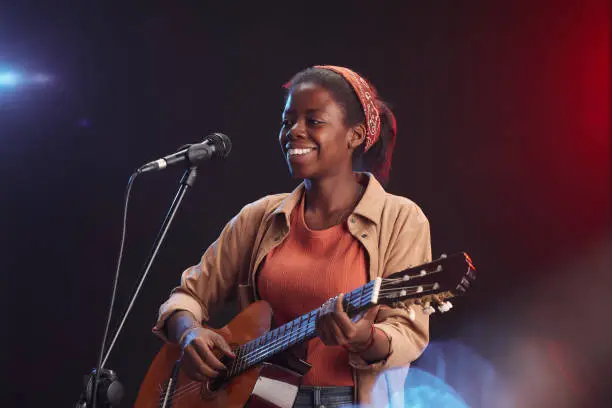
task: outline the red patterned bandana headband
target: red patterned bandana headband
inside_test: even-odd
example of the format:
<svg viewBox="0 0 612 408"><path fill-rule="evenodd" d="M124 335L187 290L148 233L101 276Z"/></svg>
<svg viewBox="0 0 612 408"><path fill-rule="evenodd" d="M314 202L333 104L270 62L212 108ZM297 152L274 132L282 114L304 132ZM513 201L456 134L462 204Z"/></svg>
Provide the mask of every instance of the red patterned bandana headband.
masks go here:
<svg viewBox="0 0 612 408"><path fill-rule="evenodd" d="M367 130L364 151L368 151L376 142L380 135L380 112L376 105L376 101L377 95L375 90L365 79L355 72L347 68L343 67L327 65L320 65L313 68L330 70L342 76L353 88L359 99L366 117ZM287 83L284 88L289 88L291 84Z"/></svg>
<svg viewBox="0 0 612 408"><path fill-rule="evenodd" d="M327 65L320 65L313 68L330 70L340 75L352 86L360 101L366 117L367 131L364 151L369 150L376 142L380 135L380 113L376 105L376 92L365 79L355 72L347 68L343 67Z"/></svg>

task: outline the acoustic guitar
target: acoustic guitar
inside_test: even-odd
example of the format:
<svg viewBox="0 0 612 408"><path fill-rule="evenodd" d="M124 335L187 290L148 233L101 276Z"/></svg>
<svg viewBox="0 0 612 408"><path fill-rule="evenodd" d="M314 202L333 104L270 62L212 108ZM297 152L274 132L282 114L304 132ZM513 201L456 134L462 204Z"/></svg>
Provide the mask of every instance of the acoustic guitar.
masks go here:
<svg viewBox="0 0 612 408"><path fill-rule="evenodd" d="M236 407L263 408L291 408L295 400L302 376L307 370L307 363L281 366L270 361L290 348L317 336L315 324L318 317L333 310L335 302L330 302L271 331L272 312L268 302L258 301L248 306L224 327L215 331L225 338L235 355L235 359L222 361L229 368L224 375L204 383L191 380L180 369L181 350L177 345L165 344L153 361L140 387L135 408L232 408ZM366 310L380 304L398 308L400 302L411 300L428 314L435 312L434 305L441 312L447 312L452 306L448 299L464 294L476 277L475 269L469 256L463 252L448 256L444 255L435 261L392 274L384 278L378 278L344 296L343 306L347 314L355 320Z"/></svg>

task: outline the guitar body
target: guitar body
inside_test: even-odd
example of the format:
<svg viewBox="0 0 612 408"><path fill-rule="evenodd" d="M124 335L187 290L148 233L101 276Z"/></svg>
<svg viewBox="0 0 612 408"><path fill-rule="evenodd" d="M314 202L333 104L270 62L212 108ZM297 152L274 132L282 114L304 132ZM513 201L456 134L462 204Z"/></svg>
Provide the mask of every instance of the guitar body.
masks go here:
<svg viewBox="0 0 612 408"><path fill-rule="evenodd" d="M174 392L166 393L176 363L180 357L180 347L166 343L155 357L141 385L134 408L235 408L292 408L302 376L295 372L273 364L262 363L233 378L219 390L210 392L206 384L191 380L179 369L176 384L172 388ZM246 308L225 327L214 331L222 335L231 346L242 345L261 336L270 330L272 312L267 302L259 301Z"/></svg>

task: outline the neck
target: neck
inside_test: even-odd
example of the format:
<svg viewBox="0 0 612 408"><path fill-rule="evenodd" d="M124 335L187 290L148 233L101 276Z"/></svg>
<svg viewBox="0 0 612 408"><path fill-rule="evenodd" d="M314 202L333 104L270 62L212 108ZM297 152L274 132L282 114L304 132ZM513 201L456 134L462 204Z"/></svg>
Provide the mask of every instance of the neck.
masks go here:
<svg viewBox="0 0 612 408"><path fill-rule="evenodd" d="M304 182L306 190L306 204L305 209L311 212L325 216L344 210L348 207L354 205L357 197L361 189L357 174L352 172L345 174L318 180L310 179L305 179Z"/></svg>

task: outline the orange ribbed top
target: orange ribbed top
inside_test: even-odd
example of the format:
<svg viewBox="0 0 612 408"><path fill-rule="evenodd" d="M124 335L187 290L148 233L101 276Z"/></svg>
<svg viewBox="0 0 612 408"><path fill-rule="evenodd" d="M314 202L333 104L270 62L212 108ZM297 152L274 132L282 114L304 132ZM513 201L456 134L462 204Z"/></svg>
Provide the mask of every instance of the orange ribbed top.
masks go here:
<svg viewBox="0 0 612 408"><path fill-rule="evenodd" d="M268 254L258 274L257 285L260 297L270 303L274 312L274 325L281 325L317 308L330 298L342 293L347 293L367 283L367 274L364 248L350 233L345 222L324 230L310 230L304 220L304 196L299 204L291 213L290 233L283 242ZM348 352L341 347L329 347L324 345L318 337L308 342L307 361L313 366L303 379L302 385L327 386L354 386L352 373L348 361Z"/></svg>

